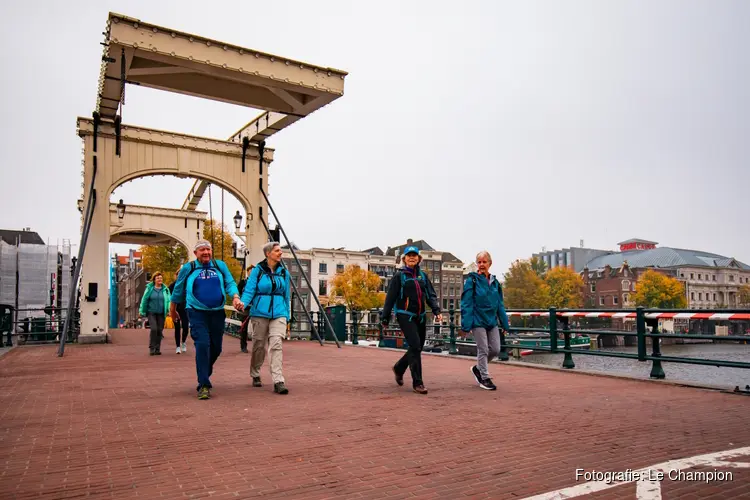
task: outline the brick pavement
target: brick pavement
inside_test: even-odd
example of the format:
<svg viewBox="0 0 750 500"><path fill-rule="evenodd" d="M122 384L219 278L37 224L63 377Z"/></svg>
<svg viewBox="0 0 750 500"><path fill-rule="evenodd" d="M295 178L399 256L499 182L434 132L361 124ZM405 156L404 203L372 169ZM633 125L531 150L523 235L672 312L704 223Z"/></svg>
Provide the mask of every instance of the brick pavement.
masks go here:
<svg viewBox="0 0 750 500"><path fill-rule="evenodd" d="M424 378L430 394L424 397L410 392L408 374L403 389L394 384L390 368L401 353L377 348L321 346L311 342L286 342L284 348L284 368L290 395L273 395L267 364L263 371L265 388L250 388L249 355L240 353L238 340L225 336L225 351L217 363L212 400L196 400L192 342L186 355L175 355L170 333L166 333L162 357L148 357L146 331L125 330L113 332L114 344L67 346L65 358L57 358L54 346L18 347L0 358L0 495L1 499L50 498L175 499L181 498L448 498L522 498L576 485L575 469L614 471L640 468L668 460L750 446L748 397L637 381L493 364L490 369L500 388L495 393L479 389L469 374L470 360L424 355ZM736 468L731 483L662 482L662 498L750 498L750 469ZM636 498L633 483L594 493L590 498Z"/></svg>

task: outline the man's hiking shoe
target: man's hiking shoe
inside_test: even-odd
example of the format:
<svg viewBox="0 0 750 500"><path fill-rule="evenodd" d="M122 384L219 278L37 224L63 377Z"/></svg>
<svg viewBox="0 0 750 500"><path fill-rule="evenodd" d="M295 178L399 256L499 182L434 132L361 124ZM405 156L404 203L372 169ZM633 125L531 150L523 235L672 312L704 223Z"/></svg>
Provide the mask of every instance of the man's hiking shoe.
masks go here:
<svg viewBox="0 0 750 500"><path fill-rule="evenodd" d="M261 377L252 377L252 386L255 387L262 387Z"/></svg>
<svg viewBox="0 0 750 500"><path fill-rule="evenodd" d="M413 389L415 393L422 394L427 394L428 392L426 388L422 385L419 385L413 388Z"/></svg>
<svg viewBox="0 0 750 500"><path fill-rule="evenodd" d="M283 382L279 382L274 384L274 392L280 394L288 394L288 390Z"/></svg>
<svg viewBox="0 0 750 500"><path fill-rule="evenodd" d="M204 386L198 390L198 399L201 400L205 400L210 399L210 390L208 387Z"/></svg>

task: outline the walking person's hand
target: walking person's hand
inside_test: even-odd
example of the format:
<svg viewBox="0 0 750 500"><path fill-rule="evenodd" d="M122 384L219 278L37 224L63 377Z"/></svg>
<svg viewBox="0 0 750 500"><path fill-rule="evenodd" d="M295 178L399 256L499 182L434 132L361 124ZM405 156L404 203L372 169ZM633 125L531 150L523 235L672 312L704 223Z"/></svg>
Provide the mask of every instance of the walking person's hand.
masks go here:
<svg viewBox="0 0 750 500"><path fill-rule="evenodd" d="M233 300L233 307L239 312L243 312L244 309L244 305L241 300L239 296L235 295L235 296Z"/></svg>
<svg viewBox="0 0 750 500"><path fill-rule="evenodd" d="M443 321L443 317L441 313L435 316L435 320L439 322L441 322Z"/></svg>

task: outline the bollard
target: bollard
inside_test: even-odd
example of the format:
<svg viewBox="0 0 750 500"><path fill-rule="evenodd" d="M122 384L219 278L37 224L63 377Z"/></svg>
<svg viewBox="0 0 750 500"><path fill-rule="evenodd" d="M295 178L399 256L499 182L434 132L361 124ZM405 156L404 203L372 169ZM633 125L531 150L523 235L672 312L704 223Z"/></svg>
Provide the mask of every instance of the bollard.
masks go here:
<svg viewBox="0 0 750 500"><path fill-rule="evenodd" d="M639 306L636 313L637 353L639 361L646 361L646 324L644 310L643 306Z"/></svg>
<svg viewBox="0 0 750 500"><path fill-rule="evenodd" d="M569 324L568 325L569 319L568 317L561 317L562 322L564 338L564 347L565 351L562 367L567 369L571 369L575 367L575 364L572 358L570 339Z"/></svg>
<svg viewBox="0 0 750 500"><path fill-rule="evenodd" d="M661 379L665 379L665 373L660 359L653 359L652 369L650 375L651 378ZM651 337L653 347L652 352L652 357L657 358L661 358L660 345L661 338L657 337ZM652 333L657 334L659 333L658 328L658 320L654 318L652 325Z"/></svg>
<svg viewBox="0 0 750 500"><path fill-rule="evenodd" d="M352 311L352 345L358 345L358 312L356 311Z"/></svg>
<svg viewBox="0 0 750 500"><path fill-rule="evenodd" d="M455 312L452 307L449 311L449 317L450 339L450 345L449 354L453 355L458 354L456 345L455 324L454 319L455 321Z"/></svg>
<svg viewBox="0 0 750 500"><path fill-rule="evenodd" d="M556 307L549 307L549 319L550 353L558 353L558 346L557 342L558 338L557 322Z"/></svg>
<svg viewBox="0 0 750 500"><path fill-rule="evenodd" d="M507 350L507 345L505 335L505 331L500 327L500 350L498 354L498 361L509 361L509 356Z"/></svg>

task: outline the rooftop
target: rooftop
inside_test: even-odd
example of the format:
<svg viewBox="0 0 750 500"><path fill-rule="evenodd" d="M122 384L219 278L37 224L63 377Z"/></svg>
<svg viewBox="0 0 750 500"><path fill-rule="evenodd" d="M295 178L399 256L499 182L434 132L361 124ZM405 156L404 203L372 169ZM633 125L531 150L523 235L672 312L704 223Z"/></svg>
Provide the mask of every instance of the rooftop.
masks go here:
<svg viewBox="0 0 750 500"><path fill-rule="evenodd" d="M631 268L644 268L649 267L664 268L688 266L709 267L735 267L739 269L750 270L750 266L732 258L701 251L664 247L645 250L633 251L609 254L597 257L588 262L586 267L591 270L603 268L607 265L614 268L620 266L626 260Z"/></svg>
<svg viewBox="0 0 750 500"><path fill-rule="evenodd" d="M28 230L10 230L0 229L0 240L1 240L11 245L16 245L18 237L20 239L20 243L44 245L45 243L38 233Z"/></svg>

